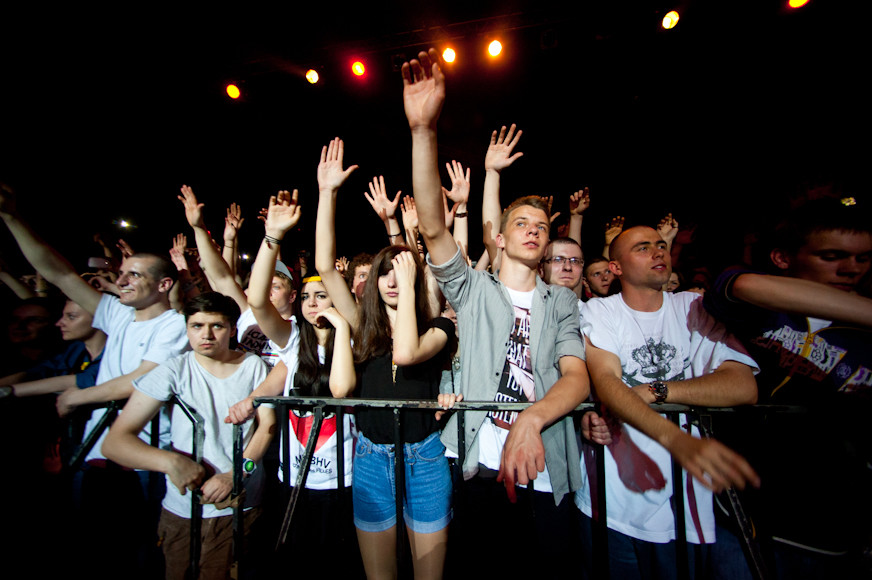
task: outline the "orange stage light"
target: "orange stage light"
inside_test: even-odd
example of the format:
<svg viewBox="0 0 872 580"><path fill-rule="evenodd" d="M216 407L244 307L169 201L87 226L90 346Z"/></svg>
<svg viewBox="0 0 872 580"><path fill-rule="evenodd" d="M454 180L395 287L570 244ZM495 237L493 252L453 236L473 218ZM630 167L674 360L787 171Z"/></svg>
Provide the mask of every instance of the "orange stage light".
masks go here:
<svg viewBox="0 0 872 580"><path fill-rule="evenodd" d="M456 58L456 53L453 48L448 47L444 50L442 54L443 60L448 63L453 63Z"/></svg>
<svg viewBox="0 0 872 580"><path fill-rule="evenodd" d="M679 20L679 15L677 11L669 11L664 17L662 21L662 27L665 29L671 29L676 26Z"/></svg>
<svg viewBox="0 0 872 580"><path fill-rule="evenodd" d="M318 82L320 77L318 73L313 69L311 69L306 72L305 77L309 83L314 84Z"/></svg>
<svg viewBox="0 0 872 580"><path fill-rule="evenodd" d="M362 61L356 61L352 64L351 68L354 75L360 77L365 74L365 67Z"/></svg>
<svg viewBox="0 0 872 580"><path fill-rule="evenodd" d="M490 56L495 57L499 55L502 50L502 46L501 42L497 40L493 40L488 46L488 52Z"/></svg>
<svg viewBox="0 0 872 580"><path fill-rule="evenodd" d="M241 92L238 86L234 84L228 84L226 87L226 92L228 96L232 99L237 99L241 96Z"/></svg>

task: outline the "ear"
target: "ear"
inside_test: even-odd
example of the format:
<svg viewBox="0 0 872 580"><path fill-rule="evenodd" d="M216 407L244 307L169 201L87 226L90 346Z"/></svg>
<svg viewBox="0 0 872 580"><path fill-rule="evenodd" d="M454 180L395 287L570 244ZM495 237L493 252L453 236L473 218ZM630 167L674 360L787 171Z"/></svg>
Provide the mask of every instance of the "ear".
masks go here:
<svg viewBox="0 0 872 580"><path fill-rule="evenodd" d="M289 302L292 303L296 302L297 295L297 291L295 289L291 289L289 295Z"/></svg>
<svg viewBox="0 0 872 580"><path fill-rule="evenodd" d="M505 248L505 241L502 233L498 233L495 238L495 241L498 249L503 249Z"/></svg>
<svg viewBox="0 0 872 580"><path fill-rule="evenodd" d="M158 287L159 292L164 293L169 293L175 283L175 281L168 277L165 277L160 280Z"/></svg>
<svg viewBox="0 0 872 580"><path fill-rule="evenodd" d="M781 270L785 270L789 269L790 265L790 258L788 254L784 251L780 249L776 248L770 252L770 258L774 265Z"/></svg>
<svg viewBox="0 0 872 580"><path fill-rule="evenodd" d="M611 273L618 277L622 275L622 271L619 262L615 261L609 261L608 267Z"/></svg>

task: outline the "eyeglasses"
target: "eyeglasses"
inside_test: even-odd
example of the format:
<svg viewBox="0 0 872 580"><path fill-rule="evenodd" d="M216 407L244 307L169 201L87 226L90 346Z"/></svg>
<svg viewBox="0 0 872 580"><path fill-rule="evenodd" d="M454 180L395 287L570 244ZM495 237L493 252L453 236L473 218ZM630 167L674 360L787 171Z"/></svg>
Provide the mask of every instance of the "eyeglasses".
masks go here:
<svg viewBox="0 0 872 580"><path fill-rule="evenodd" d="M544 259L543 262L548 263L554 263L560 266L567 262L569 263L571 267L581 267L585 264L583 259L574 257L568 258L561 256L555 256L555 257Z"/></svg>

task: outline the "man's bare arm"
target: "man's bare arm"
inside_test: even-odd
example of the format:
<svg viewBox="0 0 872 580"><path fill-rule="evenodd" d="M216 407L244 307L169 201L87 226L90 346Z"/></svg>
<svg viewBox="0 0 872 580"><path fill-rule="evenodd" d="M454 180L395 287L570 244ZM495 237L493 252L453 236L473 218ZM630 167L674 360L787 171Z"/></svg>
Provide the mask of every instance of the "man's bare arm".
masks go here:
<svg viewBox="0 0 872 580"><path fill-rule="evenodd" d="M590 382L584 361L573 356L565 356L558 359L561 375L544 397L519 414L511 427L503 449L498 480L504 482L511 501L515 501L514 484L525 485L537 477L538 473L545 469L545 453L541 435L542 430L567 414L588 398L590 391Z"/></svg>
<svg viewBox="0 0 872 580"><path fill-rule="evenodd" d="M445 78L439 64L439 56L434 48L422 53L402 66L404 107L412 137L412 178L414 198L418 213L419 229L433 264L444 264L459 250L450 231L446 226L438 165L436 125L445 99Z"/></svg>
<svg viewBox="0 0 872 580"><path fill-rule="evenodd" d="M57 404L58 414L62 417L68 415L76 408L84 405L104 403L128 398L134 390L133 381L137 378L144 375L158 366L155 362L143 360L139 366L132 372L109 380L105 382L86 389L71 388L66 390L58 397Z"/></svg>
<svg viewBox="0 0 872 580"><path fill-rule="evenodd" d="M186 185L182 185L178 198L184 206L186 218L193 230L199 255L209 279L210 284L216 291L232 298L243 312L248 308L247 298L244 292L237 282L233 273L225 260L218 251L205 226L202 210L205 204L199 203L192 189Z"/></svg>
<svg viewBox="0 0 872 580"><path fill-rule="evenodd" d="M668 395L665 402L679 404L712 407L727 407L756 404L757 400L757 387L751 367L737 361L725 361L714 371L706 375L682 381L667 381ZM647 385L638 385L632 389L643 401L649 404L655 403L655 397L650 391Z"/></svg>
<svg viewBox="0 0 872 580"><path fill-rule="evenodd" d="M653 410L622 381L620 361L615 354L596 347L586 337L586 350L587 364L594 389L598 397L608 408L612 415L641 431L665 447L687 472L707 487L718 493L731 485L743 490L747 482L759 487L759 478L749 464L740 456L713 439L697 439L684 432L676 425Z"/></svg>
<svg viewBox="0 0 872 580"><path fill-rule="evenodd" d="M787 313L849 323L872 328L872 299L853 294L816 282L790 277L748 273L741 274L735 279L731 288L732 297L759 307Z"/></svg>
<svg viewBox="0 0 872 580"><path fill-rule="evenodd" d="M77 303L89 313L94 314L101 299L102 295L81 278L71 264L55 250L46 244L18 214L15 208L14 193L7 186L0 184L0 216L6 224L28 262L49 282L57 287L70 299Z"/></svg>
<svg viewBox="0 0 872 580"><path fill-rule="evenodd" d="M109 430L101 450L106 457L125 467L166 473L183 496L188 489L194 490L199 487L205 476L204 468L181 454L151 446L137 436L160 409L164 403L135 390L130 394L130 399Z"/></svg>

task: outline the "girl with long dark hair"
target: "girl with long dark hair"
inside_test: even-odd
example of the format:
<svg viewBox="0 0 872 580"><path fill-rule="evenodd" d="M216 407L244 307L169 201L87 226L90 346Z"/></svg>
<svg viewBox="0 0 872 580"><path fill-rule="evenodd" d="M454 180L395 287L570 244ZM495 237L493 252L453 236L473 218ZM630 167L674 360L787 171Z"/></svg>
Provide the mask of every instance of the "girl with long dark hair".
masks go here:
<svg viewBox="0 0 872 580"><path fill-rule="evenodd" d="M316 233L316 267L338 310L349 320L354 332L354 358L359 374L359 393L364 398L379 398L436 400L442 370L450 351L449 340L454 338L454 325L445 318L432 318L425 285L423 268L417 254L402 246L391 246L380 251L374 259L359 309L341 276L333 267L335 256L335 207L337 190L356 167L342 169L343 143L336 139L323 149L318 170L320 192ZM451 481L437 422L432 412L405 412L402 422L405 480L403 516L409 538L416 578L441 578L447 546L447 528L451 518ZM365 570L369 578L396 578L396 536L397 532L394 472L394 418L391 409L366 409L357 411L358 431L354 463L354 520Z"/></svg>

